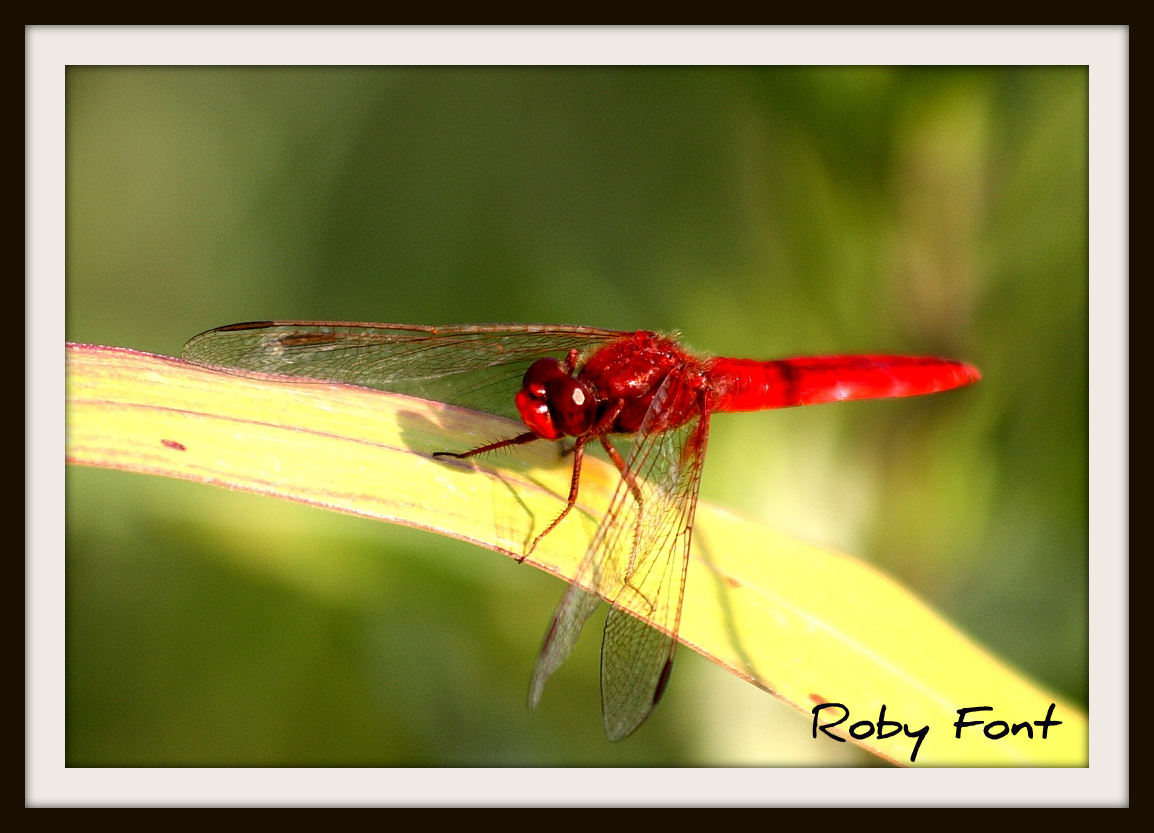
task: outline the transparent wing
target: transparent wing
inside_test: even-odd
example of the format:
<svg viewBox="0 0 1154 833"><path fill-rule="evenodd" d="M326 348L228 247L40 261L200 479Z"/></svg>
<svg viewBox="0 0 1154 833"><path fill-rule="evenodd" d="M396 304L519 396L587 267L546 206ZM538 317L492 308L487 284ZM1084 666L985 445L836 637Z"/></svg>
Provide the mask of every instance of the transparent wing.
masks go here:
<svg viewBox="0 0 1154 833"><path fill-rule="evenodd" d="M626 461L626 471L576 576L557 609L531 680L529 706L536 706L546 681L572 651L583 625L603 597L612 604L603 638L601 675L603 722L609 740L622 740L638 728L661 697L672 664L681 610L694 514L708 431L708 416L703 393L699 395L695 415L682 427L660 430L667 403L685 400L684 377L672 373L655 397ZM643 611L651 625L629 613L627 607Z"/></svg>
<svg viewBox="0 0 1154 833"><path fill-rule="evenodd" d="M225 326L197 335L185 345L182 358L194 364L241 375L274 375L321 382L339 382L420 397L518 419L513 397L529 364L547 355L562 358L572 349L580 351L582 361L599 347L629 334L592 328L543 325L475 325L429 326L327 322L257 322Z"/></svg>

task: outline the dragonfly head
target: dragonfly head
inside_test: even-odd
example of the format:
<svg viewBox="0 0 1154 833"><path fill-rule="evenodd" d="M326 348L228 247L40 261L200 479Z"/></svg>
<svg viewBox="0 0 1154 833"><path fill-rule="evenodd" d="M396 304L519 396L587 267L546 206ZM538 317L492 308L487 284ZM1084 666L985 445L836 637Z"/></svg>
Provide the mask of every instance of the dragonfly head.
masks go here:
<svg viewBox="0 0 1154 833"><path fill-rule="evenodd" d="M567 436L579 437L588 433L595 422L597 411L596 397L586 384L568 374L559 360L552 358L543 358L533 363L523 378L522 388L516 396L516 406L526 426L540 438L555 440Z"/></svg>

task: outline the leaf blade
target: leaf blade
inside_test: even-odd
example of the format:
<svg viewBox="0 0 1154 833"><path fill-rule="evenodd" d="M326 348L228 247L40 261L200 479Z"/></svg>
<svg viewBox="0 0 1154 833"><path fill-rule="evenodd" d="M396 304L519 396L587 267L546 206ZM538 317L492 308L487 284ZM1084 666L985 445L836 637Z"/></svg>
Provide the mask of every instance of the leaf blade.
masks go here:
<svg viewBox="0 0 1154 833"><path fill-rule="evenodd" d="M281 383L210 372L174 359L107 347L68 345L66 461L191 480L268 495L439 532L519 557L535 534L556 515L568 490L569 466L551 444L534 444L477 465L432 459L431 452L472 447L498 438L516 423L416 399L342 385ZM1088 728L1085 717L1004 666L886 576L850 557L815 548L703 503L698 508L679 639L722 666L807 712L819 700L849 703L853 720L877 720L878 706L887 704L887 719L932 727L916 765L1086 765ZM528 562L570 581L619 479L613 467L590 458L584 468L578 509L534 550ZM1065 721L1044 741L1019 734L995 742L975 727L955 741L952 726L958 707L993 706L988 718L1016 722L1042 719L1050 702L1059 704L1053 719ZM909 763L911 740L900 735L890 740L867 739L860 744L897 763Z"/></svg>

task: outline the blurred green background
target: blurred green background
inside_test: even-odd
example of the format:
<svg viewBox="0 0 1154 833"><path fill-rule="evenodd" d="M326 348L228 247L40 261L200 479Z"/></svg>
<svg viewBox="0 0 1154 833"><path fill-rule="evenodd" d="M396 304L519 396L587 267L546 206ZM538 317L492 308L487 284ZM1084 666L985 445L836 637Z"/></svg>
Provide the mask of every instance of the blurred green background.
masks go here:
<svg viewBox="0 0 1154 833"><path fill-rule="evenodd" d="M835 404L714 419L701 498L880 565L988 648L1054 693L1084 706L1087 695L1087 80L1085 68L937 69L845 68L70 68L67 73L68 339L177 356L186 338L211 327L244 320L306 318L410 323L533 322L673 330L704 352L758 358L838 352L932 353L976 362L986 376L976 387L919 399ZM808 719L683 649L665 700L638 734L618 745L604 741L599 718L596 620L533 714L524 706L530 671L562 583L491 552L426 533L180 481L71 466L67 475L67 761L70 766L872 764L848 745L810 739Z"/></svg>

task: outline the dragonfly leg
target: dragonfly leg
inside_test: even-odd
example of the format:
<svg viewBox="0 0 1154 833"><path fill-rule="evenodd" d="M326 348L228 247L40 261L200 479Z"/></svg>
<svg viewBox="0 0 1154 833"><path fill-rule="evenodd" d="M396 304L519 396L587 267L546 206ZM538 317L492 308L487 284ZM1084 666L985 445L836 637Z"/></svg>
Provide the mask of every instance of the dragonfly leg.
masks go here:
<svg viewBox="0 0 1154 833"><path fill-rule="evenodd" d="M450 457L458 459L466 459L487 452L510 446L525 444L541 438L530 431L512 438L489 444L463 453L445 452L434 452L432 457Z"/></svg>
<svg viewBox="0 0 1154 833"><path fill-rule="evenodd" d="M578 349L571 349L567 355L565 363L566 372L570 375L575 375L579 354Z"/></svg>
<svg viewBox="0 0 1154 833"><path fill-rule="evenodd" d="M643 527L642 518L644 507L641 489L634 473L630 471L621 455L606 437L602 436L601 441L604 448L618 469L634 497L637 505L637 520L633 527L634 540L628 564L626 568L624 577L627 587L630 583L634 570L635 560L640 547L640 538ZM646 598L647 603L652 607L652 603Z"/></svg>
<svg viewBox="0 0 1154 833"><path fill-rule="evenodd" d="M624 462L614 448L605 440L604 435L611 427L624 406L624 401L618 401L600 416L597 423L584 435L576 438L572 451L573 457L573 466L570 490L566 506L557 518L540 534L536 537L520 562L529 556L544 537L550 533L565 518L575 505L579 490L580 474L585 445L591 437L597 436L610 452L611 456L616 456L615 463L627 480L633 482L625 470ZM575 365L577 354L575 350L570 352L568 362Z"/></svg>
<svg viewBox="0 0 1154 833"><path fill-rule="evenodd" d="M584 454L585 438L578 438L573 449L573 463L571 484L566 506L558 516L550 523L546 529L535 538L525 554L517 560L522 563L535 549L543 538L555 529L574 507L579 492L580 472Z"/></svg>
<svg viewBox="0 0 1154 833"><path fill-rule="evenodd" d="M642 494L640 488L634 475L628 468L623 458L606 436L602 435L600 439L602 445L628 485L639 505L642 503Z"/></svg>

